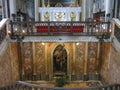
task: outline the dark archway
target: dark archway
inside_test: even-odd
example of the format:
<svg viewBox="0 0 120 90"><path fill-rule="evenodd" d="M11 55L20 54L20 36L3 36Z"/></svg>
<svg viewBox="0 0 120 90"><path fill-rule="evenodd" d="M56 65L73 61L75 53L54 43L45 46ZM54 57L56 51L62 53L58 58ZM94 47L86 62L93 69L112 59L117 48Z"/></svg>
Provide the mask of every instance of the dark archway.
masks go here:
<svg viewBox="0 0 120 90"><path fill-rule="evenodd" d="M67 52L65 48L64 49L64 45L60 45L62 44L58 45L55 49L53 53L53 75L56 76L62 76L67 74Z"/></svg>

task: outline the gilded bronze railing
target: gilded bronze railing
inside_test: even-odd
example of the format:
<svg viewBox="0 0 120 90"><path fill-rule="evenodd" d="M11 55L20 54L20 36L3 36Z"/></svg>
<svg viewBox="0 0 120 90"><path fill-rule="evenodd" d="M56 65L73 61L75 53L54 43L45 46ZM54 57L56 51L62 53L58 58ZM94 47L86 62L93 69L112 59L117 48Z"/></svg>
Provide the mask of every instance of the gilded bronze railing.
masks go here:
<svg viewBox="0 0 120 90"><path fill-rule="evenodd" d="M48 21L46 22L12 22L10 23L12 36L14 36L15 28L16 28L21 31L24 30L25 30L27 36L31 36L44 35L50 36L53 35L71 35L69 36L77 35L82 36L80 35L85 36L100 36L104 35L105 38L109 38L111 33L110 28L110 23L108 22L95 22L91 21L93 22L83 21L85 22L79 21L71 21L67 22L69 21L65 22Z"/></svg>

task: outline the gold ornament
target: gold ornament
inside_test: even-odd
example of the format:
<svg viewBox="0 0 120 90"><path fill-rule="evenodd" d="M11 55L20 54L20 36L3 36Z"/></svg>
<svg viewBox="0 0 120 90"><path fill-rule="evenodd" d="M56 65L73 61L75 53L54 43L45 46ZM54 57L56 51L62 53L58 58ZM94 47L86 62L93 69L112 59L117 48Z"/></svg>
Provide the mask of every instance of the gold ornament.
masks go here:
<svg viewBox="0 0 120 90"><path fill-rule="evenodd" d="M61 12L59 12L58 17L59 18L61 19L63 17L63 13Z"/></svg>
<svg viewBox="0 0 120 90"><path fill-rule="evenodd" d="M44 15L44 17L47 21L48 20L50 16L49 13L50 12L46 12Z"/></svg>
<svg viewBox="0 0 120 90"><path fill-rule="evenodd" d="M76 13L75 12L71 12L70 16L72 21L74 21L76 17Z"/></svg>

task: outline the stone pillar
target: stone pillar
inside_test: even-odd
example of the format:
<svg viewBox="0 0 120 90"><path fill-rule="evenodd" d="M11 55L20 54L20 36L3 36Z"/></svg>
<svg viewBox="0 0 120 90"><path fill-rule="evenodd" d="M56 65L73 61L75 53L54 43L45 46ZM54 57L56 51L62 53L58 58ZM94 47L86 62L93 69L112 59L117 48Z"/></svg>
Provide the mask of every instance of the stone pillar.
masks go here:
<svg viewBox="0 0 120 90"><path fill-rule="evenodd" d="M87 63L88 55L88 42L86 42L85 45L85 56L84 69L84 78L82 79L87 80L87 65L88 61Z"/></svg>
<svg viewBox="0 0 120 90"><path fill-rule="evenodd" d="M78 0L76 0L76 6L79 7Z"/></svg>
<svg viewBox="0 0 120 90"><path fill-rule="evenodd" d="M35 4L34 0L27 0L26 3L27 3L26 8L27 6L27 12L28 16L32 19L30 20L35 20L35 10L34 12L35 7L34 4L35 6L34 2Z"/></svg>
<svg viewBox="0 0 120 90"><path fill-rule="evenodd" d="M8 12L7 7L8 9L7 0L4 0L5 6L4 5L5 9L4 7L5 11L5 18L8 18Z"/></svg>
<svg viewBox="0 0 120 90"><path fill-rule="evenodd" d="M33 75L36 75L36 65L35 52L35 42L32 42L32 46L33 56Z"/></svg>
<svg viewBox="0 0 120 90"><path fill-rule="evenodd" d="M85 21L86 17L86 0L82 0L82 21Z"/></svg>
<svg viewBox="0 0 120 90"><path fill-rule="evenodd" d="M10 19L12 16L12 14L16 14L16 0L11 0L9 3L10 7L9 5L10 9Z"/></svg>
<svg viewBox="0 0 120 90"><path fill-rule="evenodd" d="M44 0L42 0L42 7L45 7L45 3Z"/></svg>
<svg viewBox="0 0 120 90"><path fill-rule="evenodd" d="M106 0L105 5L105 22L106 20L107 22L110 17L111 11L113 7L111 6L113 6L111 2L114 0Z"/></svg>
<svg viewBox="0 0 120 90"><path fill-rule="evenodd" d="M89 0L88 5L89 12L87 13L89 14L88 18L92 18L93 6L93 0Z"/></svg>
<svg viewBox="0 0 120 90"><path fill-rule="evenodd" d="M41 0L34 0L35 4L35 21L39 21L39 12L40 2L39 1Z"/></svg>
<svg viewBox="0 0 120 90"><path fill-rule="evenodd" d="M117 5L118 1L119 0L116 0L115 3L115 18L117 18L117 11L118 3Z"/></svg>

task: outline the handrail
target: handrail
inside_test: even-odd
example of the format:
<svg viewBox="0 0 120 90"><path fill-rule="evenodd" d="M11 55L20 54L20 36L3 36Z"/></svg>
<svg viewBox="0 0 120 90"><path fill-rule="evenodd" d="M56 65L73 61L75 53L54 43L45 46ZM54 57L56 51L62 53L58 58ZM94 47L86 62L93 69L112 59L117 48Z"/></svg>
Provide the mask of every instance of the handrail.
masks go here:
<svg viewBox="0 0 120 90"><path fill-rule="evenodd" d="M120 84L115 84L100 86L94 87L80 88L71 88L57 87L43 86L38 85L25 82L21 81L17 81L17 82L12 84L8 86L2 87L0 87L0 90L9 90L13 89L11 90L16 89L14 90L18 89L23 90L23 89L32 90L42 90L40 89L47 90L120 90Z"/></svg>
<svg viewBox="0 0 120 90"><path fill-rule="evenodd" d="M119 53L120 51L120 20L118 19L114 19L116 18L112 19L111 23L112 21L112 28L114 31L112 34L112 41L113 43L112 44L116 49Z"/></svg>
<svg viewBox="0 0 120 90"><path fill-rule="evenodd" d="M0 43L4 40L7 34L8 24L9 19L2 19L2 21L0 23Z"/></svg>
<svg viewBox="0 0 120 90"><path fill-rule="evenodd" d="M115 18L114 17L112 21L120 28L120 20Z"/></svg>
<svg viewBox="0 0 120 90"><path fill-rule="evenodd" d="M120 43L120 20L118 19L113 19L113 22L114 26L113 24L114 28L113 26L114 31L114 35Z"/></svg>

